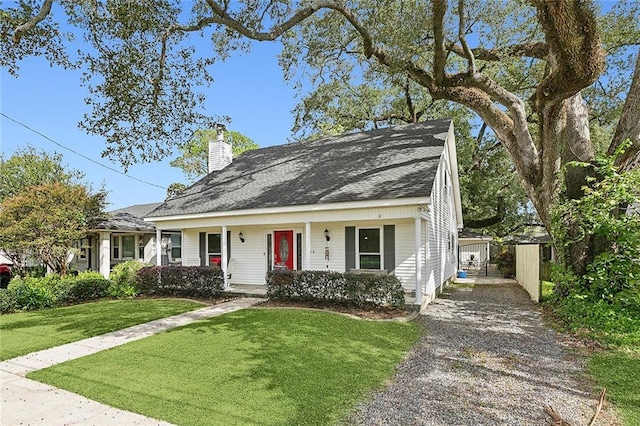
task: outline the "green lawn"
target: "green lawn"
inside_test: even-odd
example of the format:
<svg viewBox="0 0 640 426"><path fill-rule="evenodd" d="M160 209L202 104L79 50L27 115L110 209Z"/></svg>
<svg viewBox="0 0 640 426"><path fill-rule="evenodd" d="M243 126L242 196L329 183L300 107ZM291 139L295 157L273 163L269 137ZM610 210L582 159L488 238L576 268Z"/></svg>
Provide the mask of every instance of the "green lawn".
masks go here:
<svg viewBox="0 0 640 426"><path fill-rule="evenodd" d="M31 312L8 314L0 316L0 360L4 360L60 345L110 332L157 319L200 308L202 304L195 302L180 300L151 299L145 300L125 300L101 301L97 302Z"/></svg>
<svg viewBox="0 0 640 426"><path fill-rule="evenodd" d="M420 335L421 329L418 324L361 320L326 312L305 310L256 308L239 311L176 329L90 356L32 373L28 377L70 390L110 405L181 425L212 424L230 425L237 424L333 424L341 418L373 389L382 386L392 375L396 366Z"/></svg>
<svg viewBox="0 0 640 426"><path fill-rule="evenodd" d="M621 414L625 425L640 425L640 352L618 351L606 351L591 357L589 364L589 371L595 378L599 386L607 388L607 399L613 401Z"/></svg>

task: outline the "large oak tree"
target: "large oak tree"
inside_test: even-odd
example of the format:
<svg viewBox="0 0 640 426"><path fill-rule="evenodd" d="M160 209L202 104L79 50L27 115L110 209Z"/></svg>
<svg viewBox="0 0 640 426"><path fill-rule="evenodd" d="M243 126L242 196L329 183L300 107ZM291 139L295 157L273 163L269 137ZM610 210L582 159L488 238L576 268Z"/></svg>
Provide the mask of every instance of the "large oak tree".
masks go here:
<svg viewBox="0 0 640 426"><path fill-rule="evenodd" d="M592 161L595 151L588 121L587 93L607 67L607 52L617 41L608 39L617 31L628 32L625 44L639 43L638 6L632 2L614 19L602 23L593 2L568 0L492 1L400 0L380 1L305 1L299 2L256 0L243 2L210 0L191 2L192 10L182 10L182 3L163 0L139 2L120 0L103 2L59 0L59 8L52 8L53 0L19 2L19 7L2 10L0 63L17 74L20 58L35 54L44 55L56 64L74 65L64 50L65 35L55 21L64 12L72 25L80 29L94 50L79 53L79 59L88 69L86 80L92 110L81 123L90 132L107 137L107 153L127 165L137 158L148 161L166 156L176 144L186 141L194 128L211 128L211 120L198 108L203 95L199 85L210 81L206 66L238 50L248 50L250 40L265 41L281 40L299 48L283 52L281 60L287 74L301 57L312 63L317 78L330 79L341 74L345 66L356 83L360 75L372 68L393 78L407 78L435 100L451 101L471 109L491 128L510 157L524 189L545 226L551 233L551 211L560 191L570 198L580 198L590 168L565 167L573 160ZM640 150L640 55L628 62L636 68L633 77L616 82L629 90L607 150L612 153L628 138L632 143L618 159L619 167L631 167ZM592 240L573 245L566 261L579 274L594 255ZM197 51L188 41L191 36L211 37L212 47L208 52Z"/></svg>

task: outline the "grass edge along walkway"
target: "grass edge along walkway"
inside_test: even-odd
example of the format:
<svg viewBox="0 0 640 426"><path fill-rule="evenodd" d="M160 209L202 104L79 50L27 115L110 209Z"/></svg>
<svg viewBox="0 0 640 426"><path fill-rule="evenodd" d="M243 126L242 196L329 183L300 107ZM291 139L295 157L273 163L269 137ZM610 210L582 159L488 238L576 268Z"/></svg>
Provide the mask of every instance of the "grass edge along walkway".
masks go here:
<svg viewBox="0 0 640 426"><path fill-rule="evenodd" d="M28 377L74 392L115 407L182 425L197 424L331 424L341 419L356 403L381 386L393 375L395 368L423 332L416 322L387 322L363 320L323 311L264 308L254 308L238 311L175 329L107 351L32 373Z"/></svg>
<svg viewBox="0 0 640 426"><path fill-rule="evenodd" d="M2 361L111 332L152 321L201 308L206 305L199 302L173 299L125 299L121 300L106 300L43 310L0 315L0 361Z"/></svg>

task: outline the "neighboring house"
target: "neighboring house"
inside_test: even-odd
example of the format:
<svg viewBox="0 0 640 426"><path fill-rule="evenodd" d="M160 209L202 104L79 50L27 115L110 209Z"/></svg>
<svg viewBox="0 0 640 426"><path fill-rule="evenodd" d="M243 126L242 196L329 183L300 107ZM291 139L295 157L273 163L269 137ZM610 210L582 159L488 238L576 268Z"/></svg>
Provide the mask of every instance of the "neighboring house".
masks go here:
<svg viewBox="0 0 640 426"><path fill-rule="evenodd" d="M99 271L107 278L112 268L119 263L129 260L135 260L154 265L160 261L161 265L181 264L181 232L168 230L161 233L159 251L156 243L157 233L154 225L144 221L144 217L161 204L159 203L151 203L131 206L105 213L107 218L99 222L79 244L80 254L74 257L72 263L78 271L95 270ZM158 250L161 254L159 261L157 256Z"/></svg>
<svg viewBox="0 0 640 426"><path fill-rule="evenodd" d="M358 271L395 274L408 292L416 291L416 303L432 300L441 286L455 275L457 268L457 233L462 223L454 133L452 120L438 120L247 151L232 161L229 145L224 142L222 131L209 148L210 174L148 214L145 220L156 225L156 234L169 230L180 230L182 234L182 265L219 265L226 273L228 285L265 285L266 272L278 267L297 270Z"/></svg>

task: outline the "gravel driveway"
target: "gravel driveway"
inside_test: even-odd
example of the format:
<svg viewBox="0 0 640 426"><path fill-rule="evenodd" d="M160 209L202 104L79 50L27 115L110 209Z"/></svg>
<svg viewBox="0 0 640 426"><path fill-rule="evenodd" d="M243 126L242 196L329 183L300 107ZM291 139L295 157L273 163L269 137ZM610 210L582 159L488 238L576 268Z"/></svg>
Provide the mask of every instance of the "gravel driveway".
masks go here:
<svg viewBox="0 0 640 426"><path fill-rule="evenodd" d="M555 332L542 324L541 314L523 289L516 284L505 284L477 286L470 288L455 288L449 296L444 295L427 307L425 314L417 319L426 329L425 335L408 355L387 387L373 394L371 401L358 407L348 420L348 424L361 425L546 425L548 417L542 409L549 404L574 426L587 425L593 413L597 397L581 374L583 363L560 343ZM618 424L606 403L595 424L601 425Z"/></svg>

